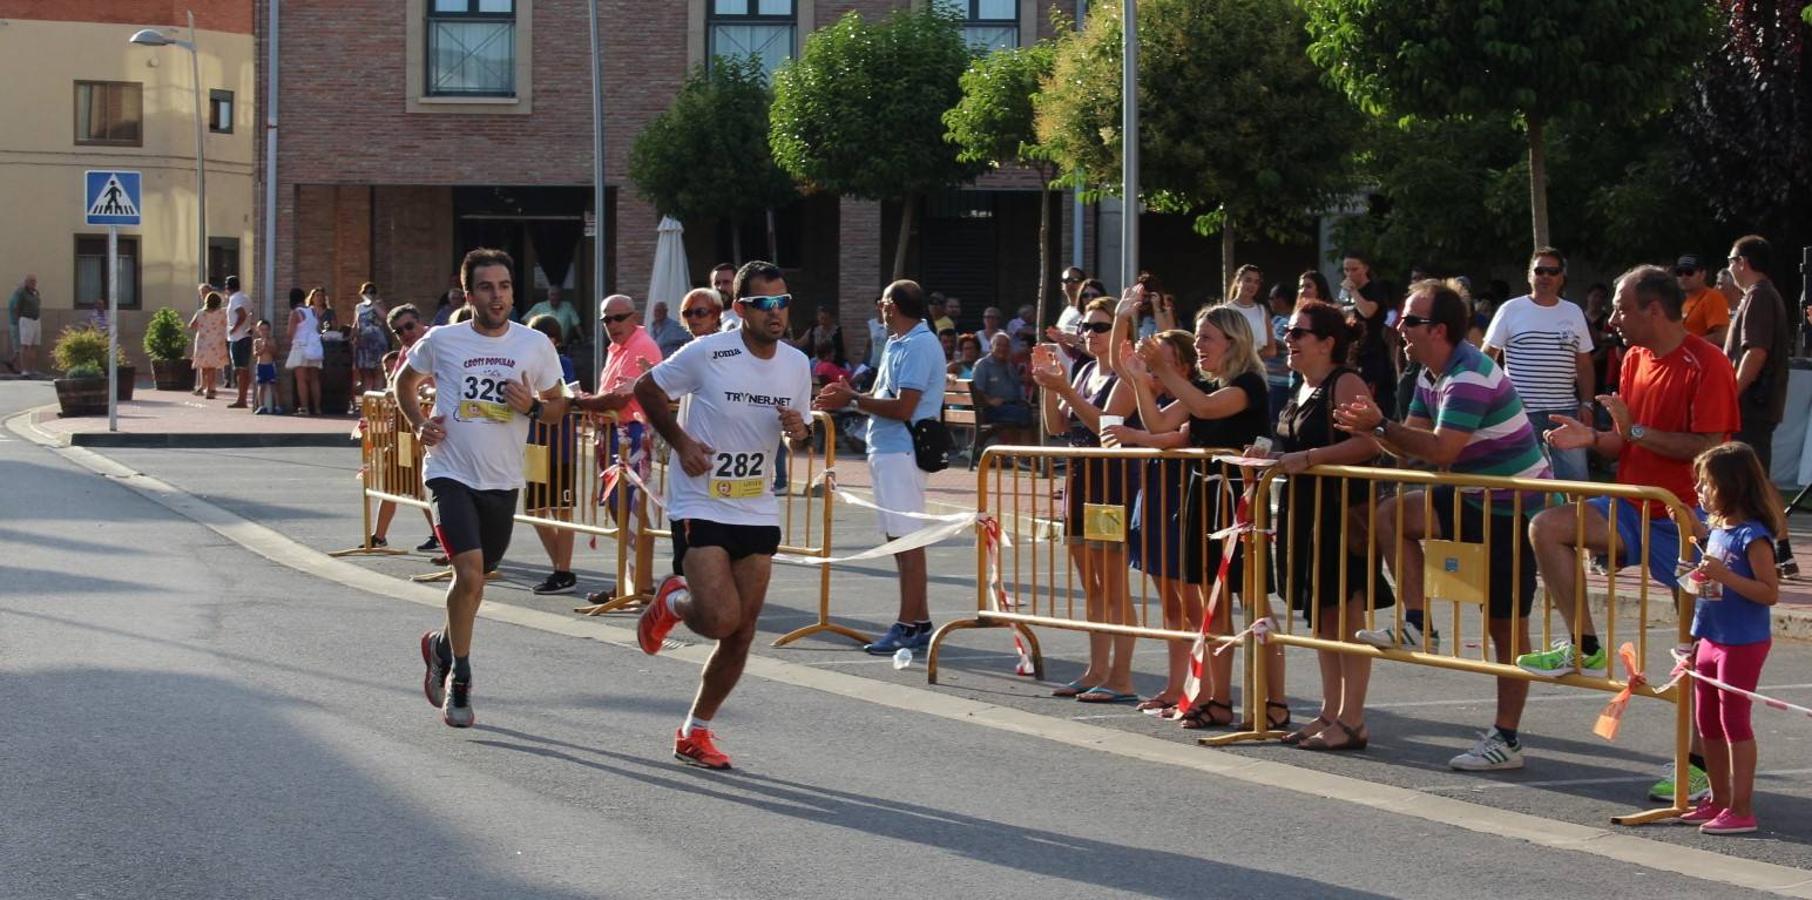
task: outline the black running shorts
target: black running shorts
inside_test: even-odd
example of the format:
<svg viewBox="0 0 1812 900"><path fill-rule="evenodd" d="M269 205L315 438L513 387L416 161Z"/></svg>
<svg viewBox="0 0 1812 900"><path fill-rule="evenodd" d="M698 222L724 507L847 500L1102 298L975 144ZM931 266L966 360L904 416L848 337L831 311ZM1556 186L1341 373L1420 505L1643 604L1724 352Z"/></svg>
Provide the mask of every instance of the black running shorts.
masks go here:
<svg viewBox="0 0 1812 900"><path fill-rule="evenodd" d="M449 558L473 550L482 550L485 572L493 571L507 550L512 534L518 496L518 490L477 490L450 478L441 477L429 480L426 485L431 497L434 529L444 552Z"/></svg>
<svg viewBox="0 0 1812 900"><path fill-rule="evenodd" d="M684 548L721 547L733 562L754 555L773 556L777 551L782 533L778 526L759 526L726 524L700 519L684 519L672 523L676 541L683 541Z"/></svg>

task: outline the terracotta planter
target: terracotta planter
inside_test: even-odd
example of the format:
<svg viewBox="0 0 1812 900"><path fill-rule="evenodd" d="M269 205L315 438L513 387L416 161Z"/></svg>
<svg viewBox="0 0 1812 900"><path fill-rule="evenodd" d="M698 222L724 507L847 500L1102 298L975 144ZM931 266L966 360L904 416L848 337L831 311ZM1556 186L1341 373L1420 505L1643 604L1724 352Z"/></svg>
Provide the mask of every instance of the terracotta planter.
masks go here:
<svg viewBox="0 0 1812 900"><path fill-rule="evenodd" d="M156 390L187 391L194 389L196 374L190 359L184 358L167 360L152 360L155 386Z"/></svg>
<svg viewBox="0 0 1812 900"><path fill-rule="evenodd" d="M108 405L107 384L106 378L79 378L75 379L56 379L54 384L61 410L61 416L68 417L106 414Z"/></svg>

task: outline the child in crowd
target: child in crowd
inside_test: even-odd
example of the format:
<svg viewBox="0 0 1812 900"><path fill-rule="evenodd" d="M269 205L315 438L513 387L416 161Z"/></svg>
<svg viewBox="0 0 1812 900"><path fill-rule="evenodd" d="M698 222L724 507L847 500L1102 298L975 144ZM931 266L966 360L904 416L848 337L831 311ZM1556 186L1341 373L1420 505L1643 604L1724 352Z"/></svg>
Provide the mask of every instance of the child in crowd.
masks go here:
<svg viewBox="0 0 1812 900"><path fill-rule="evenodd" d="M277 370L275 362L276 350L269 321L261 318L256 324L253 351L256 368L254 405L256 414L282 414L277 405Z"/></svg>
<svg viewBox="0 0 1812 900"><path fill-rule="evenodd" d="M1698 642L1693 665L1698 672L1745 690L1755 691L1771 644L1771 608L1779 600L1779 578L1775 565L1775 536L1784 533L1782 506L1756 454L1748 444L1732 441L1702 453L1694 461L1698 498L1709 522L1699 527L1699 539L1706 540L1703 558L1686 583L1700 586L1691 632ZM1681 820L1699 826L1702 834L1747 834L1757 829L1751 798L1758 754L1750 721L1751 699L1695 681L1694 709L1712 794Z"/></svg>

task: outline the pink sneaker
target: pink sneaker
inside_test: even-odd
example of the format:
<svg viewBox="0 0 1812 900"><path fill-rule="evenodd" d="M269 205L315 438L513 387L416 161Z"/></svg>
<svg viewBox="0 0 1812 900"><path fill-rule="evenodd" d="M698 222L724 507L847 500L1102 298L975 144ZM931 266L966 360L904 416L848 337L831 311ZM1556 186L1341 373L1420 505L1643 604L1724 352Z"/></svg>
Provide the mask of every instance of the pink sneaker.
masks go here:
<svg viewBox="0 0 1812 900"><path fill-rule="evenodd" d="M1757 830L1757 819L1753 816L1739 816L1728 810L1723 810L1714 819L1701 825L1699 829L1701 834L1716 835L1727 835L1752 833Z"/></svg>
<svg viewBox="0 0 1812 900"><path fill-rule="evenodd" d="M1678 821L1684 824L1695 825L1701 825L1715 819L1725 811L1723 807L1715 806L1709 799L1700 802L1697 807L1679 817Z"/></svg>

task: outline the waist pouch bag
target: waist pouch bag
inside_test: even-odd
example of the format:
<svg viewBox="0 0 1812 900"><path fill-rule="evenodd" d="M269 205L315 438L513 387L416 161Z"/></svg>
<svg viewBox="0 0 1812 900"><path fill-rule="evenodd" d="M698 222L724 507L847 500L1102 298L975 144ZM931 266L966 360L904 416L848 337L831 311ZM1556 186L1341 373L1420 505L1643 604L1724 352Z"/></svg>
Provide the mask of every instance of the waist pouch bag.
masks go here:
<svg viewBox="0 0 1812 900"><path fill-rule="evenodd" d="M946 469L953 442L948 428L939 419L927 418L913 423L910 428L916 463L919 468L928 473L934 473Z"/></svg>

